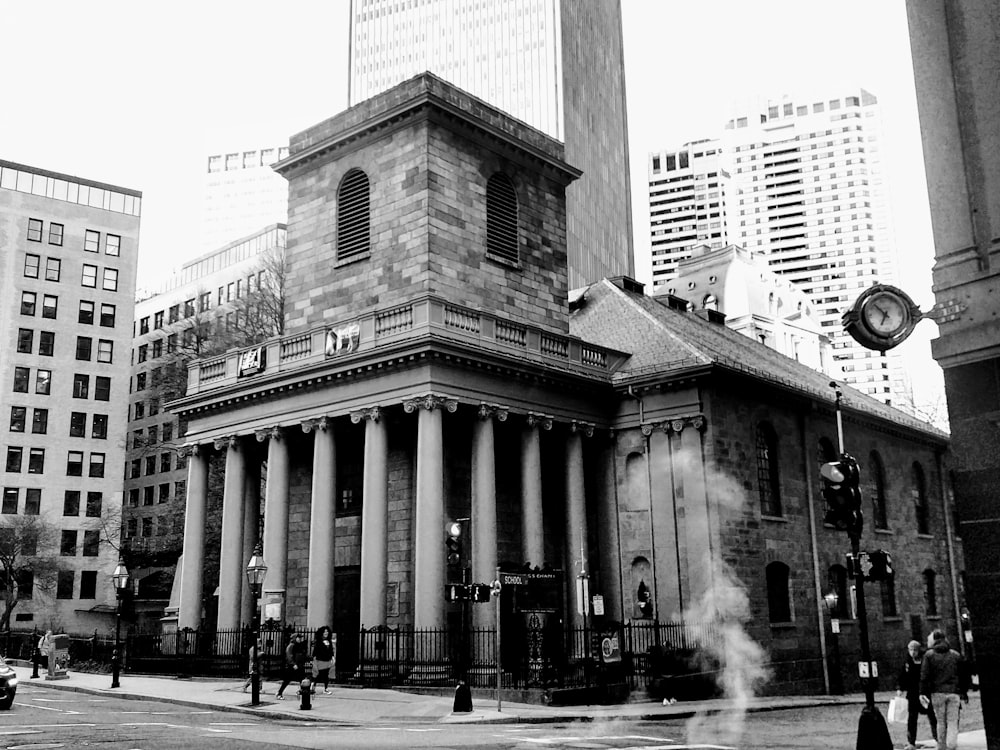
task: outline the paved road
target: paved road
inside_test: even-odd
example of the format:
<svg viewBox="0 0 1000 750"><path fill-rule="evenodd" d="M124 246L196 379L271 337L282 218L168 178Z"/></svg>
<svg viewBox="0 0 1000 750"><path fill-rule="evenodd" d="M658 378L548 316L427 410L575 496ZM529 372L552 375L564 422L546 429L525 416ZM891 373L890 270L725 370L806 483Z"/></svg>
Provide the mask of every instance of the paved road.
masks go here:
<svg viewBox="0 0 1000 750"><path fill-rule="evenodd" d="M316 722L270 716L264 717L184 706L151 700L127 700L44 688L43 684L21 684L13 711L0 713L0 750L101 747L110 750L167 750L195 748L202 750L277 750L291 747L324 750L387 750L391 748L483 748L495 750L678 750L695 747L718 750L805 750L815 748L855 748L860 706L838 705L750 713L739 726L727 725L716 715L697 723L682 719L659 721L601 721L546 724L447 724L409 719L393 724L354 724L346 722ZM963 713L963 730L982 727L977 695L970 710ZM903 727L889 727L897 748L905 741ZM920 723L920 739L930 740L926 723Z"/></svg>

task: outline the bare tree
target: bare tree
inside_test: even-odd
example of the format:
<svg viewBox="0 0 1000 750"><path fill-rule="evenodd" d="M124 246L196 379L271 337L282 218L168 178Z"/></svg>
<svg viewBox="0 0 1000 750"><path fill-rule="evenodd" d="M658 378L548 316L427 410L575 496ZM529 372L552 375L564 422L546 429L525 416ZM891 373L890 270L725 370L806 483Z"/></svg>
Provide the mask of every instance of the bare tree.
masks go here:
<svg viewBox="0 0 1000 750"><path fill-rule="evenodd" d="M3 611L0 615L0 631L9 629L11 616L18 603L23 599L32 598L37 591L48 592L54 588L57 580L58 566L56 559L51 556L56 547L57 529L38 515L10 515L0 517L0 594L3 598Z"/></svg>

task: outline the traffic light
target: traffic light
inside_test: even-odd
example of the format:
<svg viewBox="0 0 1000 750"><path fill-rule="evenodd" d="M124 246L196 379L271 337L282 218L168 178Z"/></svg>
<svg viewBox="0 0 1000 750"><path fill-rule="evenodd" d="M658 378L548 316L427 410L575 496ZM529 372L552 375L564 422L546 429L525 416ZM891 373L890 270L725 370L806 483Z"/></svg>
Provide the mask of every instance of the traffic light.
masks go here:
<svg viewBox="0 0 1000 750"><path fill-rule="evenodd" d="M868 573L868 579L875 581L891 580L894 574L891 554L883 550L873 550L869 555L870 569Z"/></svg>
<svg viewBox="0 0 1000 750"><path fill-rule="evenodd" d="M827 506L824 522L833 526L839 530L845 530L851 535L860 535L863 525L863 518L859 485L860 478L859 467L856 460L848 454L841 453L839 460L822 464L820 471L823 484L822 493Z"/></svg>
<svg viewBox="0 0 1000 750"><path fill-rule="evenodd" d="M462 550L462 542L461 538L462 526L459 521L448 522L446 529L446 545L447 561L448 565L455 566L459 564L461 560Z"/></svg>
<svg viewBox="0 0 1000 750"><path fill-rule="evenodd" d="M489 602L492 594L492 586L489 584L471 584L471 600L475 602Z"/></svg>

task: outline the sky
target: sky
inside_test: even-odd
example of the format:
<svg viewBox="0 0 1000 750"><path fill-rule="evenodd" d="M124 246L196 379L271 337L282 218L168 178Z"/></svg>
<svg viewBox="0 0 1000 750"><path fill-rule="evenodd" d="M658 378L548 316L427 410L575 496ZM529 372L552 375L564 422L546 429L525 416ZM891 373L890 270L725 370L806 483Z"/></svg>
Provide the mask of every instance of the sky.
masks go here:
<svg viewBox="0 0 1000 750"><path fill-rule="evenodd" d="M6 111L0 114L0 158L143 191L138 283L149 286L197 253L203 177L208 154L269 145L335 114L347 106L348 0L215 0L138 3L120 0L27 2L0 0L0 17L12 32L4 35ZM865 87L881 100L885 122L884 146L895 232L905 274L897 281L925 311L933 304L930 273L933 252L903 0L622 0L637 278L650 281L646 166L648 153L716 133L728 118L733 102L759 96L842 94L844 87ZM934 325L923 322L904 346L925 362Z"/></svg>

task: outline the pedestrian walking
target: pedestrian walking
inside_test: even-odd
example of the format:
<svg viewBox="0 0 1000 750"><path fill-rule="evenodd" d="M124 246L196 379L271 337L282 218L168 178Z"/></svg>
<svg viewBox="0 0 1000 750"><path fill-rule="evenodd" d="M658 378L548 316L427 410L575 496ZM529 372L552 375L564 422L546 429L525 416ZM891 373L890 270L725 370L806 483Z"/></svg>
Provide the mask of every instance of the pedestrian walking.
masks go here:
<svg viewBox="0 0 1000 750"><path fill-rule="evenodd" d="M50 628L39 640L38 645L38 651L47 658L47 671L48 675L54 675L56 671L56 646L54 636Z"/></svg>
<svg viewBox="0 0 1000 750"><path fill-rule="evenodd" d="M329 627L323 626L316 631L313 645L312 664L313 684L318 686L321 680L324 686L324 694L329 694L329 677L331 669L335 667L336 655L336 645Z"/></svg>
<svg viewBox="0 0 1000 750"><path fill-rule="evenodd" d="M938 723L937 738L937 750L956 750L959 727L960 700L967 705L970 677L964 659L957 651L953 650L943 632L939 630L932 631L930 640L933 646L923 657L921 669L920 688L920 701L923 706L932 706Z"/></svg>
<svg viewBox="0 0 1000 750"><path fill-rule="evenodd" d="M897 697L906 696L908 706L907 729L907 744L903 750L916 750L916 744L918 715L926 714L930 725L933 738L937 741L937 720L932 706L923 707L919 699L922 658L920 641L911 640L907 647L907 654L899 671L897 681Z"/></svg>
<svg viewBox="0 0 1000 750"><path fill-rule="evenodd" d="M299 633L294 633L285 651L285 658L283 680L276 694L277 700L283 700L283 691L291 681L301 682L305 674L305 664L307 657L307 648L304 637Z"/></svg>
<svg viewBox="0 0 1000 750"><path fill-rule="evenodd" d="M256 643L256 650L252 645L248 652L248 670L247 677L241 690L245 693L252 682L254 675L255 667L260 665L255 664L255 652L258 660L262 654L262 641L258 639ZM265 690L260 690L261 695L265 693ZM259 676L259 670L256 670Z"/></svg>

